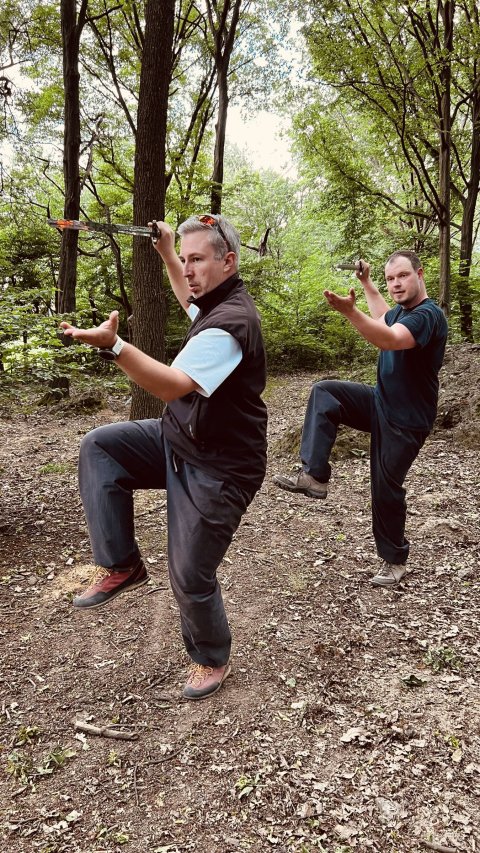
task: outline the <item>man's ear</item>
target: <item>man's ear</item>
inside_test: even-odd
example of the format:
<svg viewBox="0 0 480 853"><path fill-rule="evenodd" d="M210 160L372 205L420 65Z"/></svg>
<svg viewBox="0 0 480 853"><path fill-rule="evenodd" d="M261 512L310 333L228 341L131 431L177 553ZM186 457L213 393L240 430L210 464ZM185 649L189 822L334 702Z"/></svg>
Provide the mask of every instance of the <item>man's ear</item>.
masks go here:
<svg viewBox="0 0 480 853"><path fill-rule="evenodd" d="M228 251L224 257L224 264L225 270L233 270L236 260L236 253L232 251Z"/></svg>

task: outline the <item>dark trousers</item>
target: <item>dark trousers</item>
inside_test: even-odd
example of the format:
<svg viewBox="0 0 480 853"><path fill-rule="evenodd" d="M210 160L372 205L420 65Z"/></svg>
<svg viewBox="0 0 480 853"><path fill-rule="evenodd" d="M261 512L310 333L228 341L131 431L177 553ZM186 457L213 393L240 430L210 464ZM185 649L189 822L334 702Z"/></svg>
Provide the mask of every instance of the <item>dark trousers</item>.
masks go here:
<svg viewBox="0 0 480 853"><path fill-rule="evenodd" d="M429 433L397 428L387 420L371 386L356 383L326 380L315 384L312 389L306 412L300 452L304 470L323 482L327 482L331 476L330 454L337 435L338 426L342 424L371 434L370 457L372 512L372 526L378 554L383 559L392 564L404 564L408 558L409 543L405 537L406 508L404 482L406 476Z"/></svg>
<svg viewBox="0 0 480 853"><path fill-rule="evenodd" d="M164 437L161 419L112 424L95 429L86 435L81 444L79 462L79 483L95 562L107 568L121 569L134 565L141 556L135 537L133 495L134 489L167 489L168 561L171 586L180 609L182 634L187 652L195 662L216 667L224 665L229 660L231 637L216 573L252 496L231 483L219 480L177 457Z"/></svg>

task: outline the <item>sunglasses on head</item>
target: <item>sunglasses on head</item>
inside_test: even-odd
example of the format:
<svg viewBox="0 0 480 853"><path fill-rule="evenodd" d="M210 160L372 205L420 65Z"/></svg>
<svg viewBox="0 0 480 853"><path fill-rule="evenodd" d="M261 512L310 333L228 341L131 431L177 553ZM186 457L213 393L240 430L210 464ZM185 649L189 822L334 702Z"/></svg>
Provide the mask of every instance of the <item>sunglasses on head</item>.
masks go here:
<svg viewBox="0 0 480 853"><path fill-rule="evenodd" d="M224 241L227 247L228 251L231 251L231 247L228 240L215 215L211 214L197 216L198 221L205 225L216 229Z"/></svg>

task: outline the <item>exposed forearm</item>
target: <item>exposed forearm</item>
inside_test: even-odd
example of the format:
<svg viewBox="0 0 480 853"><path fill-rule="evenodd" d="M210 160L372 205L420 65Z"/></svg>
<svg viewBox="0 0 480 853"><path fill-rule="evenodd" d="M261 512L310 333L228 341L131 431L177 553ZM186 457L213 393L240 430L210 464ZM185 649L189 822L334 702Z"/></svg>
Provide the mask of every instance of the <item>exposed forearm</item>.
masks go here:
<svg viewBox="0 0 480 853"><path fill-rule="evenodd" d="M183 265L179 258L175 249L175 233L169 225L162 221L157 221L156 224L161 236L153 243L153 247L161 257L166 269L172 289L179 302L186 311L189 306L187 299L189 295L189 291L187 283L183 273Z"/></svg>
<svg viewBox="0 0 480 853"><path fill-rule="evenodd" d="M191 378L181 371L157 361L130 344L126 343L115 363L130 379L145 390L164 401L169 402L191 392L198 387Z"/></svg>
<svg viewBox="0 0 480 853"><path fill-rule="evenodd" d="M187 299L190 294L186 280L183 274L183 268L181 262L176 253L164 260L164 263L171 286L179 302L186 311L189 306Z"/></svg>
<svg viewBox="0 0 480 853"><path fill-rule="evenodd" d="M375 285L373 283L369 277L366 282L362 282L367 303L371 317L376 320L383 316L388 311L390 307Z"/></svg>
<svg viewBox="0 0 480 853"><path fill-rule="evenodd" d="M381 350L399 350L411 348L415 346L415 341L412 335L405 327L400 324L395 324L391 328L386 324L383 319L375 319L362 312L355 305L349 312L343 314L346 318L357 330L363 338Z"/></svg>

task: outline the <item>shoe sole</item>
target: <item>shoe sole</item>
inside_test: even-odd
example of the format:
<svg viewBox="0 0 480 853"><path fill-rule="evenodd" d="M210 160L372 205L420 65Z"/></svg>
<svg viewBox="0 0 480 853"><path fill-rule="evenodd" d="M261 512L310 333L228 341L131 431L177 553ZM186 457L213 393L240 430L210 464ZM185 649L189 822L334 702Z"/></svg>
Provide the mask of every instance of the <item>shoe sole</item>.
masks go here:
<svg viewBox="0 0 480 853"><path fill-rule="evenodd" d="M111 595L103 601L92 604L79 605L75 603L75 598L71 604L79 611L94 609L106 605L121 594L129 592L142 586L147 583L150 578L147 576L146 578L123 589L121 589Z"/></svg>
<svg viewBox="0 0 480 853"><path fill-rule="evenodd" d="M273 482L279 487L284 490L288 491L292 493L302 494L309 497L319 499L326 499L327 495L326 491L321 493L308 489L290 485L281 481L277 479L273 478Z"/></svg>
<svg viewBox="0 0 480 853"><path fill-rule="evenodd" d="M375 577L370 579L371 584L375 586L386 588L390 588L398 586L401 582L407 575L403 575L399 580L394 580L385 582L383 579L377 580Z"/></svg>
<svg viewBox="0 0 480 853"><path fill-rule="evenodd" d="M207 693L203 695L199 695L195 696L182 694L184 698L190 701L199 701L208 698L216 693L221 687L232 671L230 663L228 665L222 679L219 683L214 689Z"/></svg>

